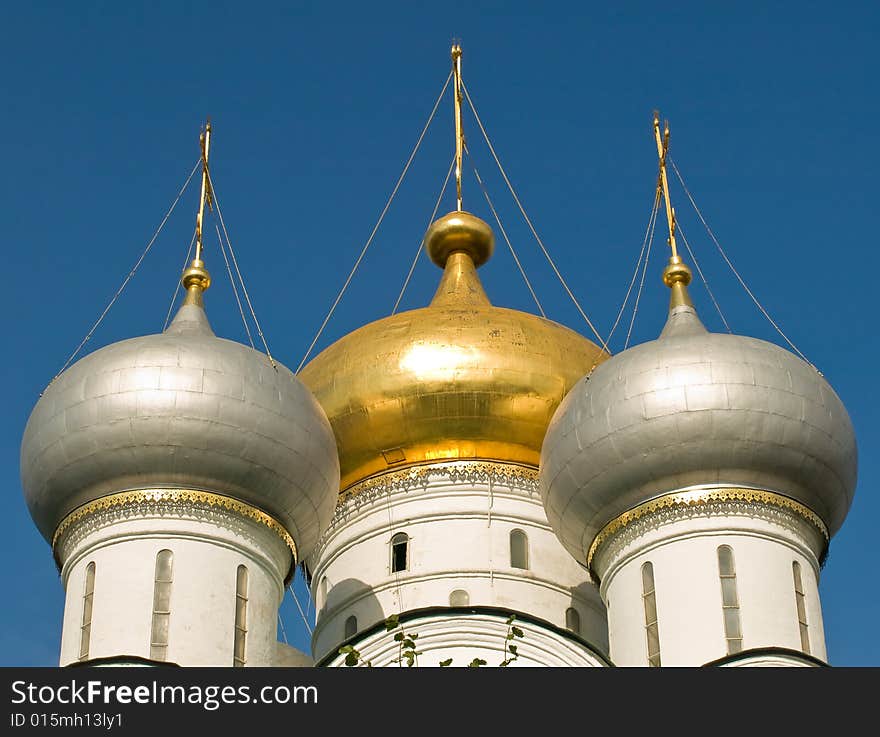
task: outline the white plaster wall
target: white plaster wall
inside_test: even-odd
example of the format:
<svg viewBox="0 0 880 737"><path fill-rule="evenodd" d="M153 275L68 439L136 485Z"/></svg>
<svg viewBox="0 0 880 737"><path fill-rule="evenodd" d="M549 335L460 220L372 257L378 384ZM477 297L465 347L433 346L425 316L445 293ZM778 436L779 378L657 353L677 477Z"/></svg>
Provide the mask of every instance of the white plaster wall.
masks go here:
<svg viewBox="0 0 880 737"><path fill-rule="evenodd" d="M818 588L818 565L814 551L819 543L805 526L789 520L784 524L742 515L730 514L670 522L643 522L644 531L621 544L607 543L612 550L604 556L597 556L596 567L602 578L601 591L608 607L610 655L616 665L648 666L641 569L647 560L653 564L658 615L661 661L663 666L697 666L727 655L717 554L718 546L728 545L733 548L744 650L771 646L801 650L792 567L794 561L800 562L810 625L811 654L824 661L826 655Z"/></svg>
<svg viewBox="0 0 880 737"><path fill-rule="evenodd" d="M360 631L392 614L425 607L448 606L450 593L458 588L468 591L470 606L492 606L526 613L564 628L566 608L573 607L579 611L582 637L602 651L607 651L607 628L604 607L589 574L570 557L548 525L537 488L530 488L527 482L511 485L474 481L454 481L439 471L419 483L365 500L356 498L344 503L311 560L313 593L317 603L317 623L313 638L313 652L317 660L338 648L343 640L345 620L354 614ZM529 539L529 571L510 567L510 531L521 528ZM410 535L408 570L396 574L391 572L390 540L397 531ZM327 577L328 599L323 601L321 580Z"/></svg>
<svg viewBox="0 0 880 737"><path fill-rule="evenodd" d="M418 656L418 667L437 666L442 661L452 658L451 667L465 667L477 657L486 661L486 667L497 667L509 654L504 652L508 627L503 616L482 613L450 618L438 612L423 616L416 616L403 622L403 629L408 633L416 633L418 650L423 654ZM596 653L578 641L529 621L517 620L514 624L522 630L524 637L515 639L519 656L509 667L608 667L606 661ZM371 633L354 644L364 661L370 661L372 667L397 667L400 655L399 644L393 640L394 632L386 633L382 627L378 632ZM339 655L325 663L332 667L344 666L344 656Z"/></svg>
<svg viewBox="0 0 880 737"><path fill-rule="evenodd" d="M174 553L167 660L185 666L232 666L237 566L248 567L247 665L266 665L275 661L277 613L283 593L283 578L290 566L291 554L276 535L258 523L230 512L210 511L210 519L196 519L169 515L106 519L96 524L94 517L81 522L82 529L72 529L63 548L62 578L66 591L60 662L62 666L78 660L85 574L88 564L95 561L96 567L89 659L131 654L149 658L156 554L166 548Z"/></svg>

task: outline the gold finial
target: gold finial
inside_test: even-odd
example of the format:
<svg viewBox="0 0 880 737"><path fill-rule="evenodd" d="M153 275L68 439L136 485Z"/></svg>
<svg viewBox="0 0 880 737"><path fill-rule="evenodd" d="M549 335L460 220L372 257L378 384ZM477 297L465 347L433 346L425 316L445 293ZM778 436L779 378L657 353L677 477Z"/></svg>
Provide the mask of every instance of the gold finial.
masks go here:
<svg viewBox="0 0 880 737"><path fill-rule="evenodd" d="M659 113L655 110L653 121L654 132L659 162L659 185L664 197L669 233L668 243L671 249L671 257L663 273L663 281L672 290L671 307L683 305L693 306L686 288L692 277L691 271L678 254L675 237L676 225L675 212L671 205L666 168L666 158L668 151L670 133L668 121L664 122L664 130L662 136L660 130Z"/></svg>
<svg viewBox="0 0 880 737"><path fill-rule="evenodd" d="M464 138L462 126L462 116L461 111L462 107L461 74L461 63L462 49L458 43L452 45L451 54L454 76L454 101L456 140L456 176L457 210L462 212L462 160L464 144Z"/></svg>
<svg viewBox="0 0 880 737"><path fill-rule="evenodd" d="M182 276L182 283L187 292L184 304L202 304L201 294L210 287L211 279L202 259L203 243L202 237L204 210L206 204L212 211L213 196L208 168L211 128L211 123L209 118L200 136L202 172L199 208L197 213L195 255L193 260Z"/></svg>
<svg viewBox="0 0 880 737"><path fill-rule="evenodd" d="M424 236L424 247L432 262L445 269L451 255L457 252L467 253L477 268L489 260L494 250L494 236L490 226L486 222L470 213L462 211L453 211L433 222Z"/></svg>

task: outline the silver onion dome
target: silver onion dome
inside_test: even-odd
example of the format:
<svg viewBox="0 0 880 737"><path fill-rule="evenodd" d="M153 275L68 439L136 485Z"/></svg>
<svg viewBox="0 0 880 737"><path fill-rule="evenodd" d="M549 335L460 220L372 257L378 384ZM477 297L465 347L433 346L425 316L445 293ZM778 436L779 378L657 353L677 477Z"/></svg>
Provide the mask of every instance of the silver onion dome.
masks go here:
<svg viewBox="0 0 880 737"><path fill-rule="evenodd" d="M50 541L61 520L79 506L118 491L153 488L182 488L208 491L243 501L276 518L294 539L300 558L308 554L332 516L338 492L339 465L334 436L322 408L292 372L251 348L214 336L199 298L186 301L165 333L124 340L87 355L57 378L39 399L26 426L21 450L22 483L30 513L44 537Z"/></svg>
<svg viewBox="0 0 880 737"><path fill-rule="evenodd" d="M734 335L708 333L681 286L683 298L674 298L669 318L659 339L626 350L600 365L571 390L553 417L542 448L540 475L543 501L551 525L567 549L582 563L597 533L614 518L642 503L686 487L727 485L752 487L785 495L813 510L834 534L840 527L853 500L857 470L856 440L848 413L832 388L813 367L791 353L766 341Z"/></svg>

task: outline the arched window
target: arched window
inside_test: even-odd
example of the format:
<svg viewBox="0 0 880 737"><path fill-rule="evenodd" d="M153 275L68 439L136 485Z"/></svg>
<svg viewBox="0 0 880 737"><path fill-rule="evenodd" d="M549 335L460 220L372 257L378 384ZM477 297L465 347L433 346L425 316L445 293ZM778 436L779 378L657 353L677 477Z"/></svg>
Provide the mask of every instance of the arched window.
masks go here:
<svg viewBox="0 0 880 737"><path fill-rule="evenodd" d="M805 597L801 573L801 568L799 563L795 561L793 564L793 572L795 596L799 626L801 645L802 651L806 654L810 654L809 634L805 603Z"/></svg>
<svg viewBox="0 0 880 737"><path fill-rule="evenodd" d="M394 535L391 539L391 573L408 570L408 546L409 538L406 533L401 532Z"/></svg>
<svg viewBox="0 0 880 737"><path fill-rule="evenodd" d="M150 647L150 658L156 660L166 660L167 653L170 619L170 602L173 577L173 554L171 550L164 549L159 551L156 557L154 581L154 590Z"/></svg>
<svg viewBox="0 0 880 737"><path fill-rule="evenodd" d="M571 607L565 610L565 625L568 630L576 634L580 635L580 616L578 611L575 608Z"/></svg>
<svg viewBox="0 0 880 737"><path fill-rule="evenodd" d="M347 618L344 625L344 639L348 639L356 634L358 630L358 625L356 616L352 615Z"/></svg>
<svg viewBox="0 0 880 737"><path fill-rule="evenodd" d="M82 617L81 624L81 636L79 660L83 660L88 659L90 643L90 635L92 616L94 593L95 574L96 566L95 562L90 562L86 568L84 585Z"/></svg>
<svg viewBox="0 0 880 737"><path fill-rule="evenodd" d="M453 607L465 607L469 606L469 595L467 591L462 589L456 589L451 592L449 598L449 604Z"/></svg>
<svg viewBox="0 0 880 737"><path fill-rule="evenodd" d="M661 667L658 619L653 567L652 562L645 562L642 567L643 602L644 606L648 663L650 667Z"/></svg>
<svg viewBox="0 0 880 737"><path fill-rule="evenodd" d="M323 608L326 606L327 602L329 587L327 577L323 576L321 579L319 589L320 602L316 603L319 608Z"/></svg>
<svg viewBox="0 0 880 737"><path fill-rule="evenodd" d="M529 569L529 554L528 539L525 532L518 529L513 529L510 534L510 564L512 568Z"/></svg>
<svg viewBox="0 0 880 737"><path fill-rule="evenodd" d="M246 566L240 564L237 569L236 580L235 619L234 632L233 667L243 667L246 663L247 617L248 597L248 570Z"/></svg>
<svg viewBox="0 0 880 737"><path fill-rule="evenodd" d="M742 635L734 558L732 548L727 545L721 545L717 550L719 573L721 588L724 629L728 654L739 653L742 649Z"/></svg>

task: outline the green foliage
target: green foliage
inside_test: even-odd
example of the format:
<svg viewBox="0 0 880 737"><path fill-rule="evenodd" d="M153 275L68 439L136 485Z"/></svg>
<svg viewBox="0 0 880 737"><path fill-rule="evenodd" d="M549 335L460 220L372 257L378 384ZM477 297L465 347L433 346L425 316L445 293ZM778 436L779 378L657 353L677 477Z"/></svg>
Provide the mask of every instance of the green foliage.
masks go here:
<svg viewBox="0 0 880 737"><path fill-rule="evenodd" d="M398 656L393 662L397 663L399 667L412 667L418 664L418 656L424 653L416 648L416 644L419 634L405 631L399 620L399 615L395 614L388 617L384 622L385 632L394 632L393 640L398 643ZM504 641L505 645L504 658L498 667L505 667L519 658L518 647L513 641L524 638L524 633L522 629L514 625L517 615L511 614L505 621L508 628ZM350 645L346 645L339 648L338 653L345 656L344 663L346 667L372 667L371 661L363 659L360 652ZM467 667L473 668L487 665L487 661L481 658L474 658ZM454 659L449 658L440 662L439 667L450 667Z"/></svg>
<svg viewBox="0 0 880 737"><path fill-rule="evenodd" d="M346 667L354 667L358 666L367 667L372 667L371 661L367 660L362 661L360 652L350 645L346 645L339 648L338 652L345 655L344 663Z"/></svg>
<svg viewBox="0 0 880 737"><path fill-rule="evenodd" d="M505 657L498 667L506 667L519 658L518 650L518 646L511 642L516 638L524 638L524 633L522 629L514 625L516 619L515 615L511 615L506 621L508 629L505 639Z"/></svg>
<svg viewBox="0 0 880 737"><path fill-rule="evenodd" d="M398 631L394 633L394 641L398 643L398 656L395 661L401 668L405 662L406 667L412 667L417 664L417 659L421 652L416 649L416 641L419 634L406 632L400 623L398 615L392 615L385 620L385 626L386 632Z"/></svg>

